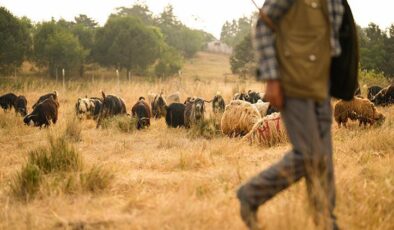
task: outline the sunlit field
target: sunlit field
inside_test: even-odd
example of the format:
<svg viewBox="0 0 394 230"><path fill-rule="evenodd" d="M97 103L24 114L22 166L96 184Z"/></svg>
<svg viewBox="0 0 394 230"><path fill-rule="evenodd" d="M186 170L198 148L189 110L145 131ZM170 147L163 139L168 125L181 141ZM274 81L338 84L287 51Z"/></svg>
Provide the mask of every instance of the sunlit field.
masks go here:
<svg viewBox="0 0 394 230"><path fill-rule="evenodd" d="M114 72L99 73L88 73L85 79L66 80L64 88L61 82L35 77L23 77L0 79L0 95L10 92L27 96L29 111L40 95L57 90L59 94L59 119L57 124L43 129L25 126L21 117L16 116L14 112L0 113L0 229L241 229L245 228L239 216L239 205L235 195L236 188L247 179L281 158L284 152L290 148L289 144L283 143L270 147L251 145L237 138L231 139L218 134L210 138L196 136L184 129L167 129L164 119L153 120L150 128L139 131L124 126L121 119L106 127L97 129L94 120L76 120L74 108L78 97L91 96L101 96L101 90L121 97L125 100L128 112L140 96L146 96L152 92L169 94L180 91L182 102L188 96L197 96L210 100L218 91L229 102L235 92L248 89L264 91L264 85L251 79L242 81L236 76L230 75L229 56L199 53L195 58L187 61L180 76L162 80L133 77L129 82L122 73L119 85ZM335 151L334 157L337 192L337 205L336 212L341 229L394 229L394 107L377 107L386 117L384 124L376 127L359 127L357 122L350 122L347 128L339 128L333 123ZM261 207L259 211L260 222L267 229L315 229L308 210L306 189L303 180ZM66 163L52 166L45 174L32 167L28 168L31 152L37 153L62 151L76 153L75 165L65 167ZM33 185L20 180L22 169L32 177ZM362 90L365 95L368 82L363 82ZM206 112L208 117L213 113L209 104Z"/></svg>

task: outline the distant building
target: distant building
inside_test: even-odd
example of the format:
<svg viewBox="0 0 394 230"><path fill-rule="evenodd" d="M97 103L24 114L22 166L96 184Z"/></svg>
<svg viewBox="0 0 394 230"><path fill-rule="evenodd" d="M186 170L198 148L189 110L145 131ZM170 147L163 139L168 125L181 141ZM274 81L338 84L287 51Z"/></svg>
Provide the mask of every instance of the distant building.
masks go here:
<svg viewBox="0 0 394 230"><path fill-rule="evenodd" d="M218 41L212 41L208 43L206 47L206 51L216 53L228 54L232 54L232 48L226 44L222 42L217 40Z"/></svg>

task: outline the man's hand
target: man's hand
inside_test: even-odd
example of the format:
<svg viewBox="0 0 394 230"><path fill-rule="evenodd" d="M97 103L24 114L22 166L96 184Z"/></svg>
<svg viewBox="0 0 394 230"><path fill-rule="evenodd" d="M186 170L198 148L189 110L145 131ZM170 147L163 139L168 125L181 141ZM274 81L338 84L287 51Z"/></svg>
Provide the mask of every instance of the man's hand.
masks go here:
<svg viewBox="0 0 394 230"><path fill-rule="evenodd" d="M271 103L271 105L275 107L280 110L283 108L284 104L284 99L280 81L278 80L269 80L267 83L265 95L266 100Z"/></svg>

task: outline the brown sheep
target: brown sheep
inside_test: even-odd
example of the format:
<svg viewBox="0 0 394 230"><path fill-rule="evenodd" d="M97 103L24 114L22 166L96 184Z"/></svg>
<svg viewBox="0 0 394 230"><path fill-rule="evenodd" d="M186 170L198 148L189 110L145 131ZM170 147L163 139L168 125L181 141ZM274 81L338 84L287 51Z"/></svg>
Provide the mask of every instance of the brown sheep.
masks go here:
<svg viewBox="0 0 394 230"><path fill-rule="evenodd" d="M28 125L32 122L33 122L35 126L40 127L45 126L43 127L48 127L51 122L55 125L58 119L58 112L59 104L57 100L55 100L51 95L50 97L36 105L33 111L28 115L24 118L24 122L27 126Z"/></svg>
<svg viewBox="0 0 394 230"><path fill-rule="evenodd" d="M150 126L151 110L147 102L145 102L145 98L144 97L140 97L138 101L132 108L131 112L133 117L138 119L137 125L137 129L142 129Z"/></svg>
<svg viewBox="0 0 394 230"><path fill-rule="evenodd" d="M368 99L364 99L356 97L349 101L345 101L341 100L336 103L334 109L334 117L339 127L343 124L346 128L346 126L348 119L354 120L358 120L360 127L363 123L365 125L369 124L372 125L376 122L380 122L384 121L384 115L378 112L372 102L371 103Z"/></svg>
<svg viewBox="0 0 394 230"><path fill-rule="evenodd" d="M58 92L56 91L52 92L54 93L49 93L44 95L40 97L36 103L32 106L33 109L39 104L45 100L51 97L55 100L59 99L58 98Z"/></svg>

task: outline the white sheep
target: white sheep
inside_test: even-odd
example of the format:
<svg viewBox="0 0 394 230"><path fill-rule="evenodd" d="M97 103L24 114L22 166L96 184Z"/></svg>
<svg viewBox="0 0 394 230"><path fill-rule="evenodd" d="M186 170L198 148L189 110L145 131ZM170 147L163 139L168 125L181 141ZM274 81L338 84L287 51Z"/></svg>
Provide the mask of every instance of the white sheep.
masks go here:
<svg viewBox="0 0 394 230"><path fill-rule="evenodd" d="M286 133L282 119L280 113L274 113L264 117L255 124L252 129L247 135L242 138L251 143L255 143L266 146L270 146L286 141Z"/></svg>
<svg viewBox="0 0 394 230"><path fill-rule="evenodd" d="M270 105L270 103L268 102L264 102L260 99L256 102L258 103L253 104L254 108L255 106L256 108L259 112L262 117L266 116L268 109Z"/></svg>
<svg viewBox="0 0 394 230"><path fill-rule="evenodd" d="M247 134L260 119L261 121L261 116L257 108L248 102L241 100L232 100L226 107L221 120L221 127L222 133L231 137L239 136L243 136Z"/></svg>

